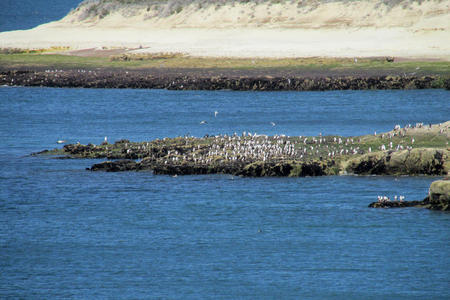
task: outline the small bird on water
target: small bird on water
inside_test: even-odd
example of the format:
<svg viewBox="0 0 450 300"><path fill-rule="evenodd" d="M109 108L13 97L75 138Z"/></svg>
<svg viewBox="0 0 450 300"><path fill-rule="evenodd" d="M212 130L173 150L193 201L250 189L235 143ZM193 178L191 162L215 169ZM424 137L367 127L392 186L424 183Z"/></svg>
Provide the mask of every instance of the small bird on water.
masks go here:
<svg viewBox="0 0 450 300"><path fill-rule="evenodd" d="M67 142L64 140L59 140L58 139L57 144L63 144Z"/></svg>
<svg viewBox="0 0 450 300"><path fill-rule="evenodd" d="M204 120L203 120L199 123L202 124L206 124L208 123Z"/></svg>
<svg viewBox="0 0 450 300"><path fill-rule="evenodd" d="M218 117L217 116L219 112L217 111L214 112L214 117Z"/></svg>

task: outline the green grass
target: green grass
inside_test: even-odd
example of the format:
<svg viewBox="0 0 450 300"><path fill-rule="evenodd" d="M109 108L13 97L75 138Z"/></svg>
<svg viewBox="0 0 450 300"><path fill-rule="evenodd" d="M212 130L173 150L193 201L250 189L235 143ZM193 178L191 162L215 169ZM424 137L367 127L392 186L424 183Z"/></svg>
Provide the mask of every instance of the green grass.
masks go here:
<svg viewBox="0 0 450 300"><path fill-rule="evenodd" d="M432 62L422 61L415 61L397 62L391 63L374 60L365 62L349 64L343 64L336 68L343 70L349 69L364 70L368 69L377 70L387 70L398 73L404 72L407 73L414 73L418 74L423 73L431 73L435 74L450 75L450 62L444 61L436 61Z"/></svg>
<svg viewBox="0 0 450 300"><path fill-rule="evenodd" d="M84 67L91 67L93 68L102 66L106 66L109 62L107 58L91 57L87 58L83 57L70 56L54 54L49 55L29 54L0 54L0 67L8 68L29 67L59 67L63 68Z"/></svg>
<svg viewBox="0 0 450 300"><path fill-rule="evenodd" d="M84 57L55 54L44 54L20 53L18 54L0 54L0 67L9 69L29 67L70 68L113 68L134 69L157 68L190 68L205 69L209 68L230 69L268 69L272 68L293 70L297 69L301 70L338 71L350 72L355 71L372 71L410 75L414 74L421 75L432 74L450 76L450 62L445 61L429 62L416 61L387 63L383 58L360 58L356 64L350 58L324 58L320 57L304 58L263 59L219 58L192 57L180 55L152 55L147 58L131 59L126 61L114 60L108 57Z"/></svg>

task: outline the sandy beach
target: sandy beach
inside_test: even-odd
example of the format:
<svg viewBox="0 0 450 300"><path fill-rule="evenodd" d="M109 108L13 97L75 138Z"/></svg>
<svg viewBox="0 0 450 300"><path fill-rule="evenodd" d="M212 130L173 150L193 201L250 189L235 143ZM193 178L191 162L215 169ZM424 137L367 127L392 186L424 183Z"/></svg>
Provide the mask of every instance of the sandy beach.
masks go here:
<svg viewBox="0 0 450 300"><path fill-rule="evenodd" d="M393 56L425 58L450 59L450 45L442 41L449 41L447 32L423 33L415 34L402 29L384 29L380 30L368 29L343 30L331 29L318 30L308 29L196 29L189 28L173 29L157 29L147 30L139 28L124 28L120 29L102 28L74 28L50 25L39 27L33 30L9 32L0 34L0 48L12 47L17 48L49 48L53 46L67 46L73 49L83 49L100 47L143 48L134 52L178 52L194 56L241 57L307 57L318 56L351 57Z"/></svg>
<svg viewBox="0 0 450 300"><path fill-rule="evenodd" d="M450 14L449 1L429 1L420 5L415 2L406 8L398 7L391 8L375 7L380 1L371 0L351 4L335 3L321 4L318 8L299 7L295 4L259 5L244 4L199 8L191 5L167 17L151 16L152 10L125 11L118 8L104 17L94 16L86 17L82 7L72 12L62 20L42 25L30 30L5 32L0 33L0 48L48 48L54 46L64 46L72 49L105 48L141 48L133 52L175 52L195 56L218 57L312 57L316 56L333 57L361 57L388 56L429 59L450 60Z"/></svg>

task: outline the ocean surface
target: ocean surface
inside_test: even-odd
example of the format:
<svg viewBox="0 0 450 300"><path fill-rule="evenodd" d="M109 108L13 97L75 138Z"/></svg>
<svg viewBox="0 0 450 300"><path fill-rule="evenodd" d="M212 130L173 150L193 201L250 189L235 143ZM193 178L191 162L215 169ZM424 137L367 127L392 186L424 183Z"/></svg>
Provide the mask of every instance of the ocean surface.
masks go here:
<svg viewBox="0 0 450 300"><path fill-rule="evenodd" d="M7 31L29 29L48 22L55 21L60 19L69 13L71 9L76 8L83 0L0 0L0 32Z"/></svg>
<svg viewBox="0 0 450 300"><path fill-rule="evenodd" d="M424 199L431 182L439 177L410 177L342 176L294 178L245 178L226 175L189 176L156 176L149 172L104 173L84 170L99 160L65 160L28 156L33 152L57 147L56 140L99 144L107 135L109 141L125 138L136 141L189 134L195 136L246 131L269 134L306 135L329 134L356 135L390 130L395 125L419 122L436 123L448 120L450 115L449 91L439 90L383 91L285 92L265 92L61 89L45 88L1 87L0 92L0 252L0 299L95 299L116 298L201 299L205 298L254 299L450 299L450 214L414 208L385 210L366 207L380 195L405 195L407 200Z"/></svg>

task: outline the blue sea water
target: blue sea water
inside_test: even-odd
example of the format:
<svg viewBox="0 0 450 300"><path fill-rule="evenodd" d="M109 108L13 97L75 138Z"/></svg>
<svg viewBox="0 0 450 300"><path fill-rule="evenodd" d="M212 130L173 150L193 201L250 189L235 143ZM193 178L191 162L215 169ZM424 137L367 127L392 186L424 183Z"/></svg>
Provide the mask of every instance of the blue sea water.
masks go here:
<svg viewBox="0 0 450 300"><path fill-rule="evenodd" d="M0 0L0 32L7 31L29 29L47 22L55 21L62 18L72 9L77 7L83 0Z"/></svg>
<svg viewBox="0 0 450 300"><path fill-rule="evenodd" d="M450 299L450 268L450 214L420 209L377 210L366 207L380 195L404 194L408 200L424 199L430 183L439 177L392 177L340 176L305 178L245 178L226 175L191 176L156 176L149 172L106 173L84 171L94 160L59 160L46 157L29 157L29 153L55 147L57 139L66 139L70 142L100 143L106 135L110 141L125 138L136 141L189 134L198 135L247 131L270 134L305 135L329 134L356 135L389 130L396 124L444 122L449 118L449 92L444 90L293 92L266 92L54 89L46 88L2 87L0 91L0 250L0 298L77 299L115 298L138 299L142 298L183 299L215 298L348 299Z"/></svg>

